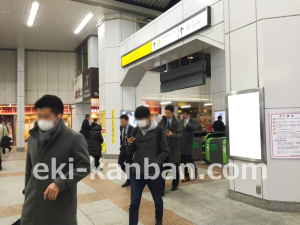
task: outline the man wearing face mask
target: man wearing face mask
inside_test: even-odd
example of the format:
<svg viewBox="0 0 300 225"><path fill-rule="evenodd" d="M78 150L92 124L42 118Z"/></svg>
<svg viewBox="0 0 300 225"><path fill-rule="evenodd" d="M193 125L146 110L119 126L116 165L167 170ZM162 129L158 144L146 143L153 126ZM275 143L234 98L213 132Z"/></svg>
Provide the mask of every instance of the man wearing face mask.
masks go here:
<svg viewBox="0 0 300 225"><path fill-rule="evenodd" d="M25 201L23 205L21 220L21 225L28 225L37 224L50 225L57 224L72 225L77 224L76 218L77 208L77 183L90 173L90 163L89 156L85 139L83 135L76 132L67 127L62 119L63 109L63 104L60 98L52 95L45 95L34 104L37 111L38 119L37 126L30 131L30 136L28 139L28 144L26 161L25 182Z"/></svg>
<svg viewBox="0 0 300 225"><path fill-rule="evenodd" d="M161 225L163 216L163 202L161 194L161 176L159 168L163 163L169 154L169 150L165 132L162 127L157 125L156 121L150 119L150 110L144 106L139 106L135 112L135 117L137 120L137 126L132 132L131 137L127 135L127 154L134 155L132 165L137 165L139 169L132 167L131 180L131 201L129 213L129 225L138 225L138 220L139 208L142 194L144 187L147 185L152 195L155 204L156 224ZM147 159L149 164L153 164L150 168L144 167Z"/></svg>

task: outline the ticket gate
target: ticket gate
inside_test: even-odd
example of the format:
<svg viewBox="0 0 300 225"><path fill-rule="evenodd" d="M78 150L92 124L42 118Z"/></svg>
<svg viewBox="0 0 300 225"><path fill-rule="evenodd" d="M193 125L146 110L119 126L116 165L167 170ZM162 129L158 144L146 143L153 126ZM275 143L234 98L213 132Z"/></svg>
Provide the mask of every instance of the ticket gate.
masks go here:
<svg viewBox="0 0 300 225"><path fill-rule="evenodd" d="M227 164L228 162L228 158L226 144L226 133L221 132L215 133L208 133L205 138L202 142L202 156L204 161L208 163L220 163Z"/></svg>

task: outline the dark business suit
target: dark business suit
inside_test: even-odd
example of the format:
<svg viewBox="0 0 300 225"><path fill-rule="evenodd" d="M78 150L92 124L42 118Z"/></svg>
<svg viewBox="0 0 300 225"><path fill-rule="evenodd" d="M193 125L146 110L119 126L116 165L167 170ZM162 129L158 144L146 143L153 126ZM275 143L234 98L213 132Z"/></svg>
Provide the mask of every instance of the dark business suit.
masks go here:
<svg viewBox="0 0 300 225"><path fill-rule="evenodd" d="M121 148L120 149L120 153L118 161L118 163L122 170L125 172L125 162L131 164L132 162L132 155L130 155L127 153L126 146L126 134L131 134L134 127L128 124L128 127L126 131L126 127L124 127L120 126L120 144ZM122 135L123 133L123 137L122 139Z"/></svg>
<svg viewBox="0 0 300 225"><path fill-rule="evenodd" d="M189 119L188 124L184 125L185 120L183 119L181 122L183 129L183 133L181 141L181 158L180 163L182 163L187 164L185 163L193 164L195 165L192 157L192 153L194 141L194 133L198 128L197 122L194 119L190 118ZM189 175L187 167L186 166L184 171L185 177L189 177Z"/></svg>
<svg viewBox="0 0 300 225"><path fill-rule="evenodd" d="M92 129L92 127L90 125L89 120L85 119L82 123L81 130L81 132L84 136L86 140L87 142L89 137L90 132Z"/></svg>

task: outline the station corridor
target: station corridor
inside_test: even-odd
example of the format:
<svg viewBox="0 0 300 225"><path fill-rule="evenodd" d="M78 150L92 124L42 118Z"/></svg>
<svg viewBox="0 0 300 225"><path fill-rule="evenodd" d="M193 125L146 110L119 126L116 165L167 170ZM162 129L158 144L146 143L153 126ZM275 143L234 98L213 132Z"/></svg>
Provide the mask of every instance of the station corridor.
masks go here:
<svg viewBox="0 0 300 225"><path fill-rule="evenodd" d="M293 225L300 224L300 213L292 213L270 212L235 201L231 200L225 196L228 189L229 182L225 179L217 181L212 180L208 177L207 172L208 165L203 164L203 162L196 162L199 174L205 174L205 180L192 181L185 183L180 183L179 189L174 192L170 191L171 185L171 181L167 181L167 187L164 199L164 225L190 225L194 224L205 225L241 225L245 224L258 225ZM90 179L90 175L78 183L78 209L77 213L78 225L124 225L128 224L128 215L130 200L130 187L124 188L120 187L126 179L116 180L100 179L96 174L95 179ZM24 186L24 176L26 152L17 152L14 147L11 153L6 153L3 158L3 169L0 173L0 225L10 225L15 221L20 218L24 197L22 193ZM152 197L147 187L143 194L140 211L139 224L152 225L155 223L154 218L154 207ZM101 159L101 164L105 166L101 172L105 176L109 169L106 164L116 162L116 160ZM222 171L216 167L212 173L217 176Z"/></svg>

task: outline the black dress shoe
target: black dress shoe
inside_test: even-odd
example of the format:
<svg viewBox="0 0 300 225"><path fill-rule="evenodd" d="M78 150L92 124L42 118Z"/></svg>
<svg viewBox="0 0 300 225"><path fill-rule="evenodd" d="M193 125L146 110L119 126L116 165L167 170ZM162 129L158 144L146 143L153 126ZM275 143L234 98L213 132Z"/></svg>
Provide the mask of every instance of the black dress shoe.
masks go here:
<svg viewBox="0 0 300 225"><path fill-rule="evenodd" d="M156 220L156 221L155 225L162 225L162 220Z"/></svg>
<svg viewBox="0 0 300 225"><path fill-rule="evenodd" d="M131 185L131 184L129 180L128 180L121 186L123 187L127 187Z"/></svg>
<svg viewBox="0 0 300 225"><path fill-rule="evenodd" d="M171 190L172 191L176 191L178 188L178 186L173 186Z"/></svg>

